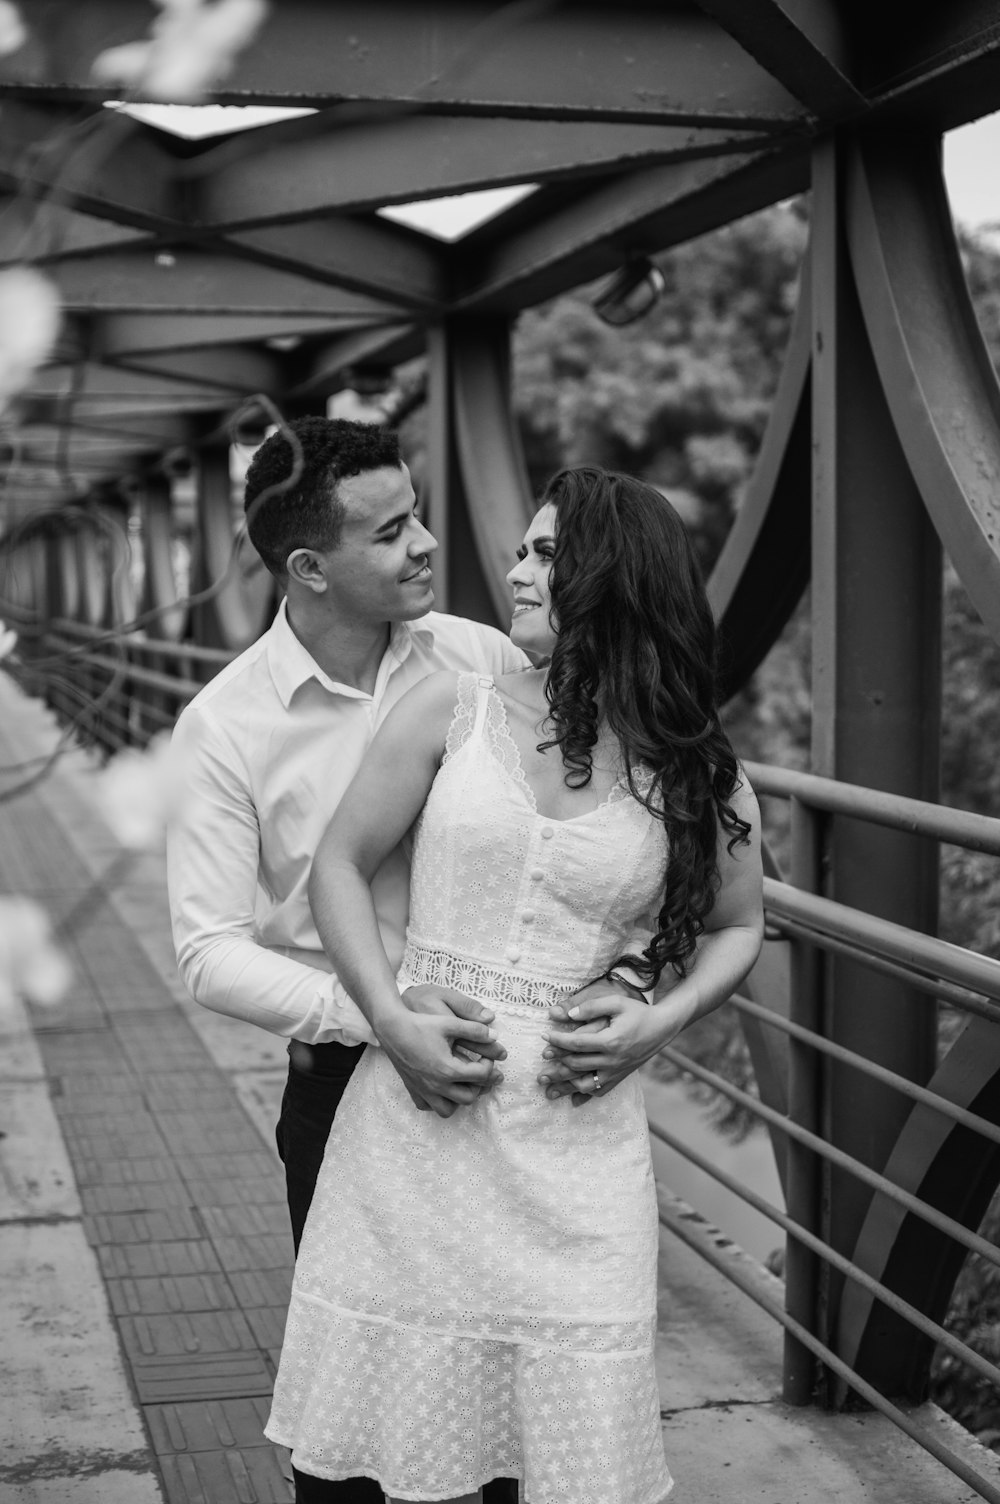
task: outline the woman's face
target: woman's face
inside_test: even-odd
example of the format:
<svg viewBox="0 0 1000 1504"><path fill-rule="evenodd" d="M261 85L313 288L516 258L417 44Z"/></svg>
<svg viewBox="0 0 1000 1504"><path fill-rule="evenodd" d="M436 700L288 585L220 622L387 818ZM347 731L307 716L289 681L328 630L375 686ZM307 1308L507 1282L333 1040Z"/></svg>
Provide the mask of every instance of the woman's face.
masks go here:
<svg viewBox="0 0 1000 1504"><path fill-rule="evenodd" d="M518 550L518 561L506 576L514 595L514 607L509 636L515 644L536 657L549 658L555 646L557 630L551 619L550 576L554 554L556 527L556 508L549 502L536 514L524 536L523 544Z"/></svg>

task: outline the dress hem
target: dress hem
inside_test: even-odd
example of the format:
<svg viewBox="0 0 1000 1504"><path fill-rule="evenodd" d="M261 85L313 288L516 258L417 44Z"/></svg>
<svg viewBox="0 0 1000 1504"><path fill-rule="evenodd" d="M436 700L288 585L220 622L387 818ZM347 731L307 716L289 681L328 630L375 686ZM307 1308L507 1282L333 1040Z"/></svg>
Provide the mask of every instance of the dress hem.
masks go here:
<svg viewBox="0 0 1000 1504"><path fill-rule="evenodd" d="M317 1471L302 1466L294 1454L294 1443L272 1434L269 1428L265 1428L264 1435L274 1444L285 1447L292 1452L292 1463L296 1470L308 1476L335 1482L362 1477L378 1483L384 1495L419 1504L438 1504L458 1497L451 1491L444 1493L415 1492L405 1489L397 1489L385 1482L377 1471L364 1467L325 1469ZM466 1490L467 1494L483 1488L490 1482L503 1479L523 1483L523 1474L519 1472L502 1472L489 1474ZM666 1489L630 1502L630 1504L661 1504L673 1491L675 1481L672 1477ZM532 1500L525 1495L524 1504L532 1504Z"/></svg>

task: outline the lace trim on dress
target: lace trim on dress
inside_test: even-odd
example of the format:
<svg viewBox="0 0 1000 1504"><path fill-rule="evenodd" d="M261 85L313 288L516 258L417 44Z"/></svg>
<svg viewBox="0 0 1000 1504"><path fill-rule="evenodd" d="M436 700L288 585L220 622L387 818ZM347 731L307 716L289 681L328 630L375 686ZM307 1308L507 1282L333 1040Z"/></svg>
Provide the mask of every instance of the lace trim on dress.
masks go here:
<svg viewBox="0 0 1000 1504"><path fill-rule="evenodd" d="M523 792L534 813L538 813L537 800L524 772L521 754L510 728L505 706L495 686L491 686L487 716L487 728L490 748L497 760ZM622 771L609 792L587 815L602 812L611 806L632 797L626 774ZM637 790L647 795L653 783L653 774L649 769L639 768L634 774Z"/></svg>
<svg viewBox="0 0 1000 1504"><path fill-rule="evenodd" d="M478 677L471 673L461 673L458 677L456 707L447 733L443 761L450 760L469 738L475 724L478 696Z"/></svg>
<svg viewBox="0 0 1000 1504"><path fill-rule="evenodd" d="M575 990L577 983L560 982L522 975L508 968L462 957L443 949L407 941L401 971L410 984L430 983L456 989L483 1001L502 1004L507 1013L522 1012L529 1017L561 1002Z"/></svg>

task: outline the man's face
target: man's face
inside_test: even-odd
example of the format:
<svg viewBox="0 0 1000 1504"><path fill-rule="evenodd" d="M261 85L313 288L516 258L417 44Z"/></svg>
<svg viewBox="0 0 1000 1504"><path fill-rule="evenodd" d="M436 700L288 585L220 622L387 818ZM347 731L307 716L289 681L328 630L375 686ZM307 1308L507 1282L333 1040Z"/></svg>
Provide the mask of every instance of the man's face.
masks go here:
<svg viewBox="0 0 1000 1504"><path fill-rule="evenodd" d="M418 618L430 610L434 597L428 556L438 547L435 539L416 517L416 500L407 466L383 467L340 481L337 493L346 510L339 546L322 557L332 605L341 613L366 622L394 622Z"/></svg>

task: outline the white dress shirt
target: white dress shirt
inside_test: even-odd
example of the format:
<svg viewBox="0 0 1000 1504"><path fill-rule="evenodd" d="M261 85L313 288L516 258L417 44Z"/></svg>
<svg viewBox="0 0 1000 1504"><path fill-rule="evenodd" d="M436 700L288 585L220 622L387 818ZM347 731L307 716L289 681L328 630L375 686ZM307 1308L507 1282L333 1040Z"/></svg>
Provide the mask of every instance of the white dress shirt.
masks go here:
<svg viewBox="0 0 1000 1504"><path fill-rule="evenodd" d="M418 681L442 668L496 675L528 667L528 659L499 631L466 619L435 613L394 627L371 694L331 680L294 635L283 602L270 629L199 692L178 718L173 737L187 794L167 833L168 879L173 934L181 978L198 1003L307 1043L372 1041L371 1029L333 974L314 925L306 895L312 859L328 823L389 709ZM409 859L398 847L378 870L371 887L389 963L397 970L402 958L408 913Z"/></svg>

